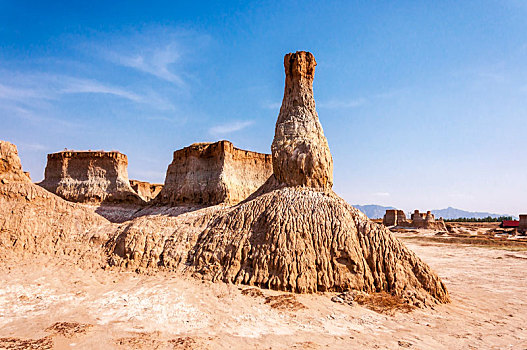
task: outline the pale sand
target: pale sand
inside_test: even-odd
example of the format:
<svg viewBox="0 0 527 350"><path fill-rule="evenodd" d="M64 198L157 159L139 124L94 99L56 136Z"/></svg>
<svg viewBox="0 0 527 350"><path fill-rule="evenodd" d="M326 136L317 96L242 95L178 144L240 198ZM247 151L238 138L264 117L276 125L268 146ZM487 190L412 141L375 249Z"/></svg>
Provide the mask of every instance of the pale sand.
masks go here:
<svg viewBox="0 0 527 350"><path fill-rule="evenodd" d="M447 285L453 302L447 305L389 316L377 313L363 307L337 304L330 300L334 294L299 295L295 298L307 308L295 311L274 309L265 303L265 298L242 295L241 291L249 287L205 282L186 277L160 273L152 276L101 270L86 271L70 265L34 257L20 262L1 260L0 265L0 338L40 339L40 349L53 344L56 349L122 349L131 348L154 349L332 349L355 348L390 349L527 349L527 253L449 244L424 244L413 241L405 243L436 271ZM82 325L66 325L66 335L46 329L57 322L76 322ZM0 348L18 344L12 340L0 342ZM261 289L265 296L284 294L278 292ZM29 347L27 342L19 348Z"/></svg>

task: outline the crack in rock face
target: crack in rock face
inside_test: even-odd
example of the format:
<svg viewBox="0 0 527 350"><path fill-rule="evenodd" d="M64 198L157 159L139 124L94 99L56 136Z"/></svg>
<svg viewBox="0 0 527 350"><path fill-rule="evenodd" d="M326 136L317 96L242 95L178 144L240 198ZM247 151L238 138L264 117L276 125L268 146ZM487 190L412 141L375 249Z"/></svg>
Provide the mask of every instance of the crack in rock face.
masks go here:
<svg viewBox="0 0 527 350"><path fill-rule="evenodd" d="M290 53L285 56L284 63L286 77L284 95L275 130L275 136L272 144L273 170L275 177L281 182L291 186L302 186L320 189L331 189L333 182L333 163L328 144L326 139L316 111L313 93L313 82L316 63L314 56L310 52L301 51L294 53Z"/></svg>

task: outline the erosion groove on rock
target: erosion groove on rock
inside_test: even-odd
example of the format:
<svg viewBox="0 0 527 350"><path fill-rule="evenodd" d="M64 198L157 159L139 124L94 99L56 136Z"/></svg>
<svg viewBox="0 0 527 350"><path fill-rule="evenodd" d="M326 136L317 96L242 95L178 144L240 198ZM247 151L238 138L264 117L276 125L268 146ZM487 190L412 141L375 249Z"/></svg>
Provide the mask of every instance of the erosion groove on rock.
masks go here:
<svg viewBox="0 0 527 350"><path fill-rule="evenodd" d="M215 205L221 203L235 204L245 199L265 182L272 173L271 155L238 149L230 141L220 141L215 143L197 143L174 152L173 160L168 168L164 187L156 199L156 204L171 205Z"/></svg>
<svg viewBox="0 0 527 350"><path fill-rule="evenodd" d="M45 178L39 185L69 201L95 204L105 202L111 202L140 204L144 202L130 186L127 169L128 163L127 156L119 152L89 151L64 151L56 153L49 154L45 171Z"/></svg>

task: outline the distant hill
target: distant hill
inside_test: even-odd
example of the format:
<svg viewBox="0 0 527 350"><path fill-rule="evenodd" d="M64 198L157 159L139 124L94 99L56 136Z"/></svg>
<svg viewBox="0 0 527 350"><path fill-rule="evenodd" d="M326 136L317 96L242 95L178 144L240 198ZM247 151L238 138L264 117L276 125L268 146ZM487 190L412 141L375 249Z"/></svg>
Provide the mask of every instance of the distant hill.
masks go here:
<svg viewBox="0 0 527 350"><path fill-rule="evenodd" d="M382 219L387 209L397 209L393 207L386 207L378 205L352 205L356 208L360 210L365 214L371 219Z"/></svg>
<svg viewBox="0 0 527 350"><path fill-rule="evenodd" d="M454 208L450 207L443 209L431 210L432 214L437 218L441 217L445 219L470 218L485 218L489 216L493 218L497 218L501 216L511 216L507 214L496 214L485 212L472 212ZM382 219L387 209L397 209L393 207L388 207L377 205L371 204L373 205L352 205L364 213L371 219ZM404 213L409 217L410 213ZM513 217L517 219L514 215Z"/></svg>
<svg viewBox="0 0 527 350"><path fill-rule="evenodd" d="M469 218L483 218L488 217L497 218L501 216L511 216L507 214L496 214L485 212L472 212L454 208L449 207L445 209L433 210L432 211L436 218L442 217L445 219Z"/></svg>

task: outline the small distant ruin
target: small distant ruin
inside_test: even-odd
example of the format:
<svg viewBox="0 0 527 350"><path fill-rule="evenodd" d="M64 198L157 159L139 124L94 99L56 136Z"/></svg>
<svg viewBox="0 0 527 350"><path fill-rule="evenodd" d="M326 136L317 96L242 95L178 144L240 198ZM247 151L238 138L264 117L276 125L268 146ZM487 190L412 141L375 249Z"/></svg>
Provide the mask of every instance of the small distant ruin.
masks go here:
<svg viewBox="0 0 527 350"><path fill-rule="evenodd" d="M97 204L110 202L140 204L144 202L132 188L129 182L127 170L128 160L126 155L116 151L109 152L99 151L65 151L48 154L44 180L39 185L67 200L75 202Z"/></svg>
<svg viewBox="0 0 527 350"><path fill-rule="evenodd" d="M442 219L436 220L433 214L429 211L421 214L419 210L415 210L411 215L411 219L407 220L406 216L402 210L388 209L385 214L383 220L383 224L386 226L394 226L414 228L431 229L443 230L446 231L446 227Z"/></svg>
<svg viewBox="0 0 527 350"><path fill-rule="evenodd" d="M168 167L164 186L154 202L164 205L183 205L187 204L208 205L214 205L222 203L235 204L245 199L262 185L273 174L272 160L271 155L238 149L230 142L225 140L212 143L196 143L174 152L172 162Z"/></svg>
<svg viewBox="0 0 527 350"><path fill-rule="evenodd" d="M383 218L383 224L386 226L397 226L399 222L400 223L406 223L407 221L406 216L402 210L391 209L387 209L385 214Z"/></svg>
<svg viewBox="0 0 527 350"><path fill-rule="evenodd" d="M527 214L521 214L520 213L519 218L518 232L523 233L527 233Z"/></svg>
<svg viewBox="0 0 527 350"><path fill-rule="evenodd" d="M163 184L153 184L148 182L136 180L129 180L131 186L134 191L146 202L148 202L152 200L159 194L163 187Z"/></svg>

